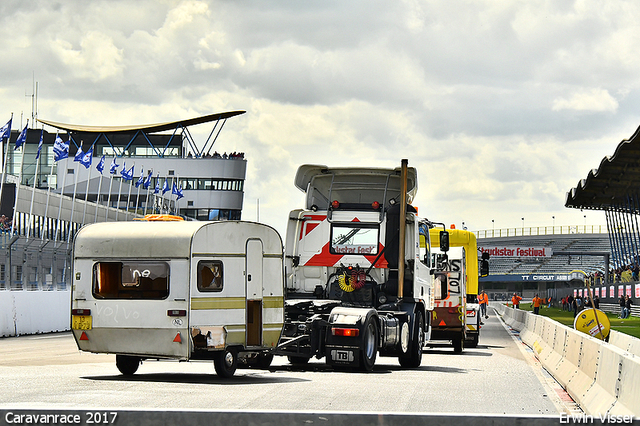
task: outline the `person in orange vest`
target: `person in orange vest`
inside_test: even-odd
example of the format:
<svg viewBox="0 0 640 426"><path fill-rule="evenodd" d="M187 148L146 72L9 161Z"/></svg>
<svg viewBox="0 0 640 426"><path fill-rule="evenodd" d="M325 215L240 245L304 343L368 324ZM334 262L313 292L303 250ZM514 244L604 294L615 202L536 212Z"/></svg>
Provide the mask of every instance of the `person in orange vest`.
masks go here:
<svg viewBox="0 0 640 426"><path fill-rule="evenodd" d="M488 320L487 310L488 298L488 296L483 289L480 295L478 295L478 302L480 306L481 317L483 317Z"/></svg>
<svg viewBox="0 0 640 426"><path fill-rule="evenodd" d="M533 311L534 314L539 315L540 306L544 303L544 299L540 298L537 293L532 301Z"/></svg>
<svg viewBox="0 0 640 426"><path fill-rule="evenodd" d="M519 305L521 299L522 301L522 297L519 296L515 293L514 293L512 298L512 302L513 308L518 309L519 309Z"/></svg>

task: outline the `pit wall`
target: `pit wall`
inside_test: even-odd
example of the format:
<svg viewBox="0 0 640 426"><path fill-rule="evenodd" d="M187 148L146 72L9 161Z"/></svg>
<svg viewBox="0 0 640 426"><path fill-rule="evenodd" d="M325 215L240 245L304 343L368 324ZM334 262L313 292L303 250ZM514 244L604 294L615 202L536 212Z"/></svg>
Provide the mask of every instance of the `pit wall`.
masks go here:
<svg viewBox="0 0 640 426"><path fill-rule="evenodd" d="M11 291L0 291L0 336L2 337L44 333L70 330L70 314L71 296L69 290L63 291Z"/></svg>
<svg viewBox="0 0 640 426"><path fill-rule="evenodd" d="M587 415L601 415L619 416L632 415L640 418L640 339L612 330L607 343L542 316L496 303L490 304L511 328L518 331L523 342L532 348L537 358L543 366L563 387Z"/></svg>

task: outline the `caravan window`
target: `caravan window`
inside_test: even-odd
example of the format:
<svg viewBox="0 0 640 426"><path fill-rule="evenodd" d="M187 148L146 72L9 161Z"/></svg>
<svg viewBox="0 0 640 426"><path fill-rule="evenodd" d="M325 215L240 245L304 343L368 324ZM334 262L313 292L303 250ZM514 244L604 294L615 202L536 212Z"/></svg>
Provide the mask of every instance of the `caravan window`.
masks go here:
<svg viewBox="0 0 640 426"><path fill-rule="evenodd" d="M124 262L99 262L93 265L93 297L104 299L165 299L169 294L169 264L165 262L128 261Z"/></svg>
<svg viewBox="0 0 640 426"><path fill-rule="evenodd" d="M223 288L223 265L221 261L212 260L198 261L198 273L197 286L199 291L208 292L220 292Z"/></svg>

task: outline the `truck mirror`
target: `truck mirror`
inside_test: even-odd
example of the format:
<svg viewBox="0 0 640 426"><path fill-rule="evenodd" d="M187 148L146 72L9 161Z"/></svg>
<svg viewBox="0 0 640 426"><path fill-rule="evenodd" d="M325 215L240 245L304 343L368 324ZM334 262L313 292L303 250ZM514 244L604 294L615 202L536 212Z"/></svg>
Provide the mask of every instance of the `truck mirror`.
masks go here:
<svg viewBox="0 0 640 426"><path fill-rule="evenodd" d="M444 252L448 251L450 247L449 242L449 234L445 229L444 231L440 231L439 240L440 238L440 251Z"/></svg>
<svg viewBox="0 0 640 426"><path fill-rule="evenodd" d="M481 262L480 273L481 277L485 277L489 275L489 264L487 260L482 260Z"/></svg>
<svg viewBox="0 0 640 426"><path fill-rule="evenodd" d="M441 272L435 272L434 284L435 286L435 300L442 300L448 298L448 277L447 273Z"/></svg>

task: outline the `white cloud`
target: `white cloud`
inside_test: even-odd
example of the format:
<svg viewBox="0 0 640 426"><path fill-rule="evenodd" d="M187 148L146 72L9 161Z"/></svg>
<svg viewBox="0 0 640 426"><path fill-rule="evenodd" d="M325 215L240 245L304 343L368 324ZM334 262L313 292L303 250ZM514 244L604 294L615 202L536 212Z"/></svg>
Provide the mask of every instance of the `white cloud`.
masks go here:
<svg viewBox="0 0 640 426"><path fill-rule="evenodd" d="M610 95L608 91L600 88L590 88L592 89L578 91L572 94L567 98L558 98L554 99L552 109L554 111L568 110L602 112L615 112L619 105L615 98Z"/></svg>

